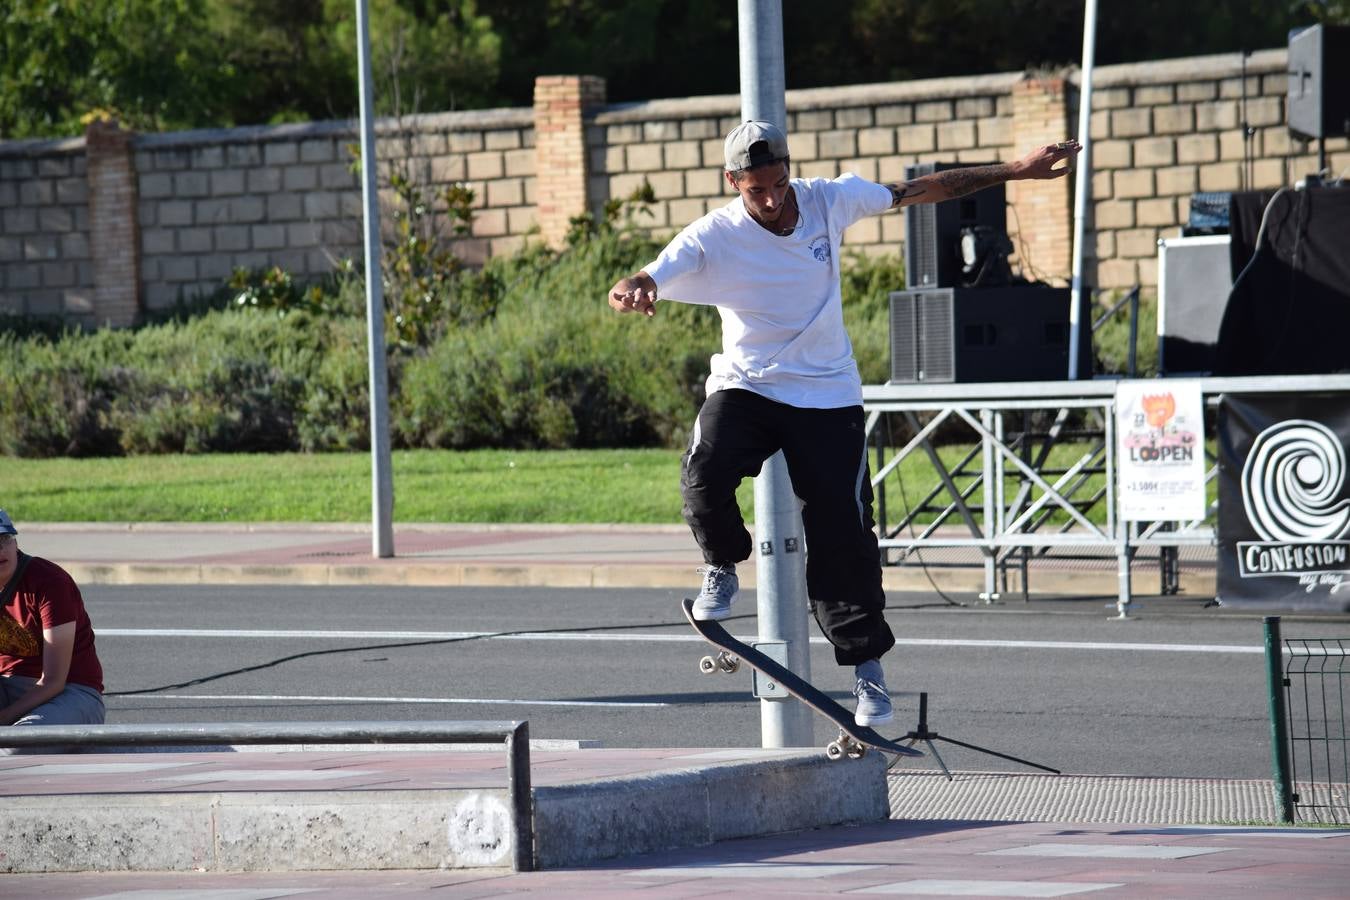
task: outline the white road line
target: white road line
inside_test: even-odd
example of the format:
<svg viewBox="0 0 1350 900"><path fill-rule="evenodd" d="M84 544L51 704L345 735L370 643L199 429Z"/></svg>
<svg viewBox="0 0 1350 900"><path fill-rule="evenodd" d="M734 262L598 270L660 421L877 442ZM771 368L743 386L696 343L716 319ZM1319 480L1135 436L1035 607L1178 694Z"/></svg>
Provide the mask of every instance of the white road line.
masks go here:
<svg viewBox="0 0 1350 900"><path fill-rule="evenodd" d="M231 694L227 695L194 694L154 694L113 696L106 699L111 701L170 700L257 701L289 701L400 704L495 705L586 707L637 708L664 708L672 704L663 702L509 699L410 697L380 697L356 696Z"/></svg>
<svg viewBox="0 0 1350 900"><path fill-rule="evenodd" d="M386 641L442 641L477 639L543 641L577 641L639 643L705 643L698 634L655 634L608 632L533 632L502 634L494 632L382 631L269 630L258 629L95 628L99 637L239 638L258 639ZM1184 644L1162 643L951 639L900 638L896 641L899 646L1113 651L1259 654L1265 651L1260 645ZM823 637L812 637L812 644L827 645ZM741 640L754 641L754 636L738 635Z"/></svg>
<svg viewBox="0 0 1350 900"><path fill-rule="evenodd" d="M1123 887L1121 883L1051 882L916 879L910 881L879 885L853 891L862 894L920 895L928 896L965 896L1031 898L1051 898Z"/></svg>

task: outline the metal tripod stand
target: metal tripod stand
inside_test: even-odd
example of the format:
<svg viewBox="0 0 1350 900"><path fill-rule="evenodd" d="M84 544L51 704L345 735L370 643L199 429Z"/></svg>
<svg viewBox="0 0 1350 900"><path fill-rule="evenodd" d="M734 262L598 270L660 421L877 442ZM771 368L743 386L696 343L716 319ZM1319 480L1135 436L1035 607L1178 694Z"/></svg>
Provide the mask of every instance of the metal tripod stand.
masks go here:
<svg viewBox="0 0 1350 900"><path fill-rule="evenodd" d="M927 693L922 691L919 695L919 719L916 729L901 737L895 739L897 743L907 742L911 745L921 741L926 745L948 780L953 780L952 776L933 743L934 740L939 740L1055 774L1062 774L1060 770L941 735L929 729L927 719Z"/></svg>

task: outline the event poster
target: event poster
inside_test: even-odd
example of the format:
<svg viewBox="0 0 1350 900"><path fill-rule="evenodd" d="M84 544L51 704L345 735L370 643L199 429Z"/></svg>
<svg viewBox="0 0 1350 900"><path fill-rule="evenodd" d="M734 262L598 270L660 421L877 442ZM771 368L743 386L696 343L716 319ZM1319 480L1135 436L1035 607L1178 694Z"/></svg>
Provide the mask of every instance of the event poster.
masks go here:
<svg viewBox="0 0 1350 900"><path fill-rule="evenodd" d="M1119 516L1126 521L1188 521L1202 519L1206 515L1203 397L1199 381L1123 381L1116 387L1117 463L1119 478Z"/></svg>
<svg viewBox="0 0 1350 900"><path fill-rule="evenodd" d="M1350 437L1350 404L1344 396L1322 395L1263 394L1242 396L1226 395L1221 399L1218 424L1220 467L1217 591L1221 605L1333 611L1350 611L1350 484L1346 460Z"/></svg>

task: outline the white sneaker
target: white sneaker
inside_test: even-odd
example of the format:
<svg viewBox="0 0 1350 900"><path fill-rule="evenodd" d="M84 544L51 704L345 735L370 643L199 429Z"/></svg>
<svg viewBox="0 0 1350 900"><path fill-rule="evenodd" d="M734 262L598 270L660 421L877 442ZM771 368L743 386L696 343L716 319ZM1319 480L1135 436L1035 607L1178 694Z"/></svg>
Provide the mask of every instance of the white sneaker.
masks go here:
<svg viewBox="0 0 1350 900"><path fill-rule="evenodd" d="M893 707L887 689L879 660L870 660L855 667L856 682L854 692L858 700L855 713L855 723L860 726L873 726L886 724L894 720Z"/></svg>
<svg viewBox="0 0 1350 900"><path fill-rule="evenodd" d="M734 565L700 567L699 571L704 577L702 589L692 605L693 618L698 621L708 621L721 620L730 616L732 603L738 595L739 584Z"/></svg>

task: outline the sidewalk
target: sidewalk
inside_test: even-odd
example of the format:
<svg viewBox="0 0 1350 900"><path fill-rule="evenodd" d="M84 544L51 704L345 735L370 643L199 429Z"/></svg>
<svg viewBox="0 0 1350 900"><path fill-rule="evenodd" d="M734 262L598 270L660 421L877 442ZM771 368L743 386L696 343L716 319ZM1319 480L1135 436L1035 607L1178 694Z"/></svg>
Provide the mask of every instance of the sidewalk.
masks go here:
<svg viewBox="0 0 1350 900"><path fill-rule="evenodd" d="M374 558L369 526L314 524L209 525L185 524L24 523L21 538L24 551L56 560L81 584L246 584L612 587L690 588L697 585L701 556L686 526L615 525L409 525L396 528L393 559ZM935 582L943 591L982 592L984 583L977 552L966 550L924 550L922 563L885 567L882 578L887 591L931 591ZM1086 559L1040 558L1028 563L1031 593L1115 597L1118 589L1115 557L1104 555ZM1213 553L1187 548L1181 556L1181 587L1188 597L1213 597L1214 585ZM1137 596L1157 593L1158 571L1154 560L1140 559L1133 568ZM741 566L742 586L754 588L755 566Z"/></svg>
<svg viewBox="0 0 1350 900"><path fill-rule="evenodd" d="M256 898L303 894L324 898L421 895L481 897L530 892L552 897L626 896L653 891L660 897L817 896L853 893L923 896L1050 897L1096 893L1105 898L1261 896L1341 899L1350 880L1350 829L1277 828L1261 822L1273 814L1269 782L959 773L949 783L936 771L915 768L885 776L876 757L832 764L816 751L536 750L532 764L540 871L516 874L500 864L505 849L494 836L493 791L502 787L501 751L393 752L379 747L365 752L276 751L27 757L0 760L0 796L7 813L0 827L0 871L37 873L0 875L0 892L13 897L76 898L144 896ZM888 780L890 812L870 809L855 785ZM840 823L794 831L811 822Z"/></svg>
<svg viewBox="0 0 1350 900"><path fill-rule="evenodd" d="M1102 892L1102 897L1343 896L1350 881L1350 828L1273 828L1273 794L1265 781L958 773L949 782L925 760L905 762L887 776L879 756L830 763L818 750L644 750L535 748L531 762L539 873L514 873L501 861L510 857L509 828L501 809L505 780L502 749L393 750L375 745L368 750L260 749L245 753L125 753L0 758L0 873L0 894L19 897L208 896L260 897L307 893L322 897L395 896L496 896L524 891L550 896L626 895L654 889L662 897L829 895L858 892L896 895L1046 897Z"/></svg>

